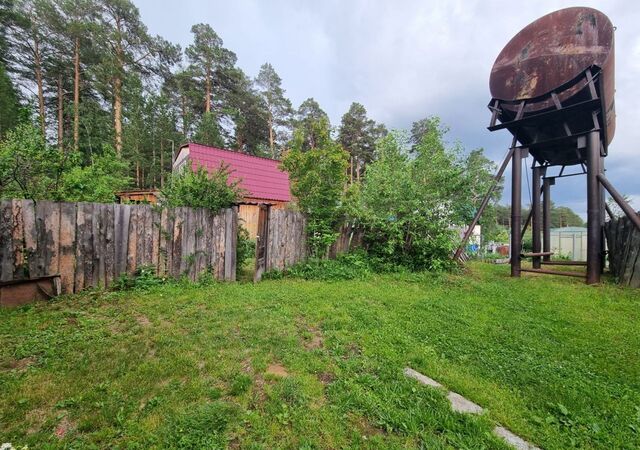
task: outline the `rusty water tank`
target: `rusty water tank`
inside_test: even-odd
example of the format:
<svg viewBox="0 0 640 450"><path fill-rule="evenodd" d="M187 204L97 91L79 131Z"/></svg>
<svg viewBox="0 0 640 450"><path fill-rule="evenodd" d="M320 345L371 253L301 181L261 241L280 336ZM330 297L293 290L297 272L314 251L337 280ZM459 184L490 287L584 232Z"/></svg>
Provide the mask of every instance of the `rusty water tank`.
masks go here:
<svg viewBox="0 0 640 450"><path fill-rule="evenodd" d="M558 89L574 80L592 66L602 84L601 93L606 121L606 145L612 140L615 130L614 85L614 28L608 17L596 9L585 7L571 7L550 13L529 24L513 37L496 58L490 77L490 91L493 98L509 102L527 100L523 117L554 109L554 104L548 94L555 89L563 106L583 100L589 89L585 80L564 89ZM514 111L517 105L505 106ZM584 127L592 126L585 122Z"/></svg>

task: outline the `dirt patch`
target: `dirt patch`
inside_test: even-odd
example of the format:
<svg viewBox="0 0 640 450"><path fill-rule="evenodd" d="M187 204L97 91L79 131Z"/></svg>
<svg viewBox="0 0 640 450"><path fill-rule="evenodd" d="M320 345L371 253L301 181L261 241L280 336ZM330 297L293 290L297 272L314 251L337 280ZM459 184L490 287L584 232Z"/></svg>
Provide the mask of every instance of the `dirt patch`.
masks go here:
<svg viewBox="0 0 640 450"><path fill-rule="evenodd" d="M75 423L71 421L65 416L62 419L57 426L54 432L54 434L58 439L62 439L71 431L75 429L76 425Z"/></svg>
<svg viewBox="0 0 640 450"><path fill-rule="evenodd" d="M66 320L67 324L73 326L78 326L78 321L76 317L68 317Z"/></svg>
<svg viewBox="0 0 640 450"><path fill-rule="evenodd" d="M36 356L29 356L29 357L18 359L13 359L9 361L7 365L2 367L8 370L13 370L22 371L27 369L32 365L36 364L37 360Z"/></svg>
<svg viewBox="0 0 640 450"><path fill-rule="evenodd" d="M49 413L49 410L45 408L39 408L30 411L26 414L25 419L29 427L27 430L28 435L36 433L40 431L42 427L45 423Z"/></svg>
<svg viewBox="0 0 640 450"><path fill-rule="evenodd" d="M361 356L362 352L361 348L355 343L351 343L346 346L346 351L342 358L345 360Z"/></svg>
<svg viewBox="0 0 640 450"><path fill-rule="evenodd" d="M307 350L312 350L322 348L323 344L323 339L321 335L319 334L314 334L311 338L311 339L305 341L304 346Z"/></svg>
<svg viewBox="0 0 640 450"><path fill-rule="evenodd" d="M324 385L327 385L331 383L335 380L335 376L333 373L327 372L323 372L318 374L318 378L320 382Z"/></svg>
<svg viewBox="0 0 640 450"><path fill-rule="evenodd" d="M314 326L307 323L303 317L297 317L296 321L296 325L300 332L303 336L303 346L308 350L312 350L322 348L324 340L320 329Z"/></svg>
<svg viewBox="0 0 640 450"><path fill-rule="evenodd" d="M242 362L241 366L244 373L251 374L253 371L251 360L250 358L245 358Z"/></svg>
<svg viewBox="0 0 640 450"><path fill-rule="evenodd" d="M150 320L144 315L137 315L136 318L137 323L141 326L141 327L146 328L150 327L152 324Z"/></svg>
<svg viewBox="0 0 640 450"><path fill-rule="evenodd" d="M358 429L362 435L367 437L380 436L386 435L386 432L384 430L373 425L364 417L352 417L352 422Z"/></svg>
<svg viewBox="0 0 640 450"><path fill-rule="evenodd" d="M289 374L285 367L281 365L277 364L272 364L267 367L266 374L275 376L280 377L287 377Z"/></svg>

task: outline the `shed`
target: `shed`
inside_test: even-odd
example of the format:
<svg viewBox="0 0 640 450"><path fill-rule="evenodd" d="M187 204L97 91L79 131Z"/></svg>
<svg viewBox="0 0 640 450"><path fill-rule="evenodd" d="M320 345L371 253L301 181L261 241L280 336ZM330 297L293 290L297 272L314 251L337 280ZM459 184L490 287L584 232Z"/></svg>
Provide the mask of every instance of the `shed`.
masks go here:
<svg viewBox="0 0 640 450"><path fill-rule="evenodd" d="M274 208L283 208L291 201L290 184L288 173L280 169L280 160L261 157L195 143L188 143L181 146L173 164L173 173L178 172L185 166L195 170L201 166L211 172L218 170L222 165L228 165L230 173L230 181L240 180L239 185L246 193L239 207L239 216L243 222L243 226L248 230L251 238L255 239L257 233L259 204L267 204Z"/></svg>
<svg viewBox="0 0 640 450"><path fill-rule="evenodd" d="M573 261L586 261L587 255L587 227L564 227L562 228L553 228L550 230L551 244L551 250L555 256L567 257Z"/></svg>

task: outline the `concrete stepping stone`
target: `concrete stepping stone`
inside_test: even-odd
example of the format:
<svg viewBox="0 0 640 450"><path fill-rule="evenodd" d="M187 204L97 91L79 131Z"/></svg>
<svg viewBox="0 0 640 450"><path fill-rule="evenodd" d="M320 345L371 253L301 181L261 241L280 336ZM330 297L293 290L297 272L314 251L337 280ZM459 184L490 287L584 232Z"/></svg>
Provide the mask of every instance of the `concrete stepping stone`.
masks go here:
<svg viewBox="0 0 640 450"><path fill-rule="evenodd" d="M493 431L493 433L504 440L509 444L518 450L540 450L539 448L521 438L502 426L496 426Z"/></svg>
<svg viewBox="0 0 640 450"><path fill-rule="evenodd" d="M447 397L453 411L461 413L474 414L483 414L484 408L467 399L461 395L452 391L447 391ZM498 425L493 430L494 435L500 437L508 444L518 450L542 450L503 427ZM432 387L442 389L446 389L444 386L435 380L424 375L408 367L403 370L405 376L416 380L422 384Z"/></svg>
<svg viewBox="0 0 640 450"><path fill-rule="evenodd" d="M425 385L437 388L444 388L441 384L434 380L410 368L405 368L404 373L407 377L412 378L416 380Z"/></svg>
<svg viewBox="0 0 640 450"><path fill-rule="evenodd" d="M447 395L448 400L450 401L451 407L454 411L461 413L478 414L482 414L484 411L484 409L478 405L462 396L459 394L452 391L449 391Z"/></svg>

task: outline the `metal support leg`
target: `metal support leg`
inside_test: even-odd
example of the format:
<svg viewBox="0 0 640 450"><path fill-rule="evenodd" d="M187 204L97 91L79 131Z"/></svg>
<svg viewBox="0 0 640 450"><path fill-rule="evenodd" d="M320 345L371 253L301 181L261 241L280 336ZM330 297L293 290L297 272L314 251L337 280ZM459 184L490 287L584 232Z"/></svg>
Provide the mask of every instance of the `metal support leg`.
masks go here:
<svg viewBox="0 0 640 450"><path fill-rule="evenodd" d="M601 242L602 238L601 227L601 195L598 180L598 176L600 168L600 135L598 131L593 131L589 133L587 143L587 254L587 284L595 284L600 282L601 268Z"/></svg>
<svg viewBox="0 0 640 450"><path fill-rule="evenodd" d="M532 207L532 247L533 253L541 253L541 232L542 224L540 194L540 187L543 168L538 166L533 168L532 187L533 195L531 209ZM532 264L535 269L541 268L541 256L534 256Z"/></svg>
<svg viewBox="0 0 640 450"><path fill-rule="evenodd" d="M512 178L511 213L511 277L520 277L521 267L521 225L521 187L522 165L521 159L522 151L520 148L516 147L513 152L512 161Z"/></svg>
<svg viewBox="0 0 640 450"><path fill-rule="evenodd" d="M600 219L601 241L601 248L600 252L601 258L601 266L600 264L601 273L603 273L606 266L606 236L604 231L604 227L606 220L606 200L605 189L599 182L600 200ZM600 154L599 163L599 174L604 174L605 158Z"/></svg>
<svg viewBox="0 0 640 450"><path fill-rule="evenodd" d="M547 253L551 251L551 241L550 237L551 221L551 202L550 191L551 187L554 183L554 180L550 178L545 178L543 182L543 211L542 216L543 222L542 226L543 234L543 252ZM550 261L550 256L546 254L543 258L544 261Z"/></svg>

